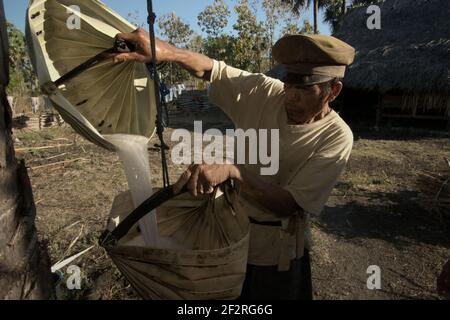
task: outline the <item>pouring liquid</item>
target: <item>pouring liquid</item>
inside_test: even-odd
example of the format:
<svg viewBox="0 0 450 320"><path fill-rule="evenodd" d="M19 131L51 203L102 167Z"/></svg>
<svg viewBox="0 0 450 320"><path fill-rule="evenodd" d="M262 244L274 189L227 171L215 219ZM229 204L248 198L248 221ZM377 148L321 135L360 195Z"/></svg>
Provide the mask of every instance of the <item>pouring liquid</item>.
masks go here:
<svg viewBox="0 0 450 320"><path fill-rule="evenodd" d="M120 134L114 134L112 135L105 135L104 138L115 146L119 157L123 165L131 194L134 207L138 206L153 194L153 191L150 174L150 170L147 149L148 138L143 136ZM153 210L151 213L146 215L138 222L145 245L157 248L159 246L156 215Z"/></svg>
<svg viewBox="0 0 450 320"><path fill-rule="evenodd" d="M104 138L115 146L119 157L123 165L131 194L134 207L137 207L151 196L153 192L147 146L149 139L143 136L122 134L114 134L112 135L104 135ZM158 233L157 218L155 209L142 218L138 223L141 231L139 236L131 241L128 245L135 245L139 246L143 245L147 247L184 250L189 248L170 237L160 237Z"/></svg>

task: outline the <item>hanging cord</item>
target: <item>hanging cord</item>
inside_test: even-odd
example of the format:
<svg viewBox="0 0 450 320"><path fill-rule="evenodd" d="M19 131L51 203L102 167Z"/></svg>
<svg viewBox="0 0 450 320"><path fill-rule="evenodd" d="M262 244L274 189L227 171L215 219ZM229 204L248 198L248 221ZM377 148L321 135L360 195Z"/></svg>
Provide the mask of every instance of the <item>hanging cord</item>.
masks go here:
<svg viewBox="0 0 450 320"><path fill-rule="evenodd" d="M147 67L154 80L155 91L157 108L157 114L156 121L157 133L160 141L161 149L162 170L163 178L163 183L164 187L170 186L168 169L166 155L166 150L167 146L164 141L163 134L164 129L163 122L163 118L162 95L160 89L160 85L159 76L157 71L156 58L156 42L154 29L154 25L156 16L153 10L152 0L147 0L148 16L148 20L150 35L150 43L152 56L152 60L151 64L147 64Z"/></svg>
<svg viewBox="0 0 450 320"><path fill-rule="evenodd" d="M170 90L167 87L163 80L160 80L159 83L160 88L160 92L162 108L164 113L163 114L162 121L163 127L167 128L169 125L169 117L168 106L164 98L166 96L169 94L170 94Z"/></svg>

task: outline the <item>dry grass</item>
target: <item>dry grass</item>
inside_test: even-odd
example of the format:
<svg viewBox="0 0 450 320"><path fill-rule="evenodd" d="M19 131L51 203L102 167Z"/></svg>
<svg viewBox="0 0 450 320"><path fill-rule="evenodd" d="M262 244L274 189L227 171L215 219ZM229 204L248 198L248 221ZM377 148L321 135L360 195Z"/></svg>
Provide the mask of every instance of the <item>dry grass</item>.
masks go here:
<svg viewBox="0 0 450 320"><path fill-rule="evenodd" d="M21 141L16 143L17 157L25 159L29 169L37 211L37 224L39 236L47 245L53 263L84 250L94 244L95 248L74 262L82 271L82 291L68 291L61 282L60 297L64 299L134 299L138 298L107 256L105 251L97 245L97 239L104 228L113 198L128 188L124 173L117 155L97 147L76 135L70 128L64 126L60 128L52 128L39 131L24 129L15 131L15 135ZM355 143L353 154L347 170L333 192L333 197L350 202L377 192L392 193L408 191L418 191L415 185L416 173L426 169L432 171L440 166L438 159L450 154L450 139L416 139L409 140L361 139ZM329 237L316 226L313 232L317 245L313 255L315 264L314 269L328 270L336 267L336 258L330 247L340 245L338 240ZM153 186L161 186L160 155L156 148L150 148L149 155ZM184 166L171 165L169 169L172 182L183 172ZM428 247L424 247L431 261L437 253ZM165 132L166 142L170 141L171 128ZM151 142L151 146L158 141L154 138ZM367 239L368 243L363 246L370 246L371 240ZM321 291L327 291L326 287L317 289ZM441 253L446 251L438 246ZM84 161L71 161L80 158ZM337 297L340 291L336 289Z"/></svg>
<svg viewBox="0 0 450 320"><path fill-rule="evenodd" d="M422 205L430 211L435 212L439 215L442 222L445 220L450 219L450 162L444 158L446 166L439 172L434 172L424 171L418 174L417 185L421 193L421 199Z"/></svg>

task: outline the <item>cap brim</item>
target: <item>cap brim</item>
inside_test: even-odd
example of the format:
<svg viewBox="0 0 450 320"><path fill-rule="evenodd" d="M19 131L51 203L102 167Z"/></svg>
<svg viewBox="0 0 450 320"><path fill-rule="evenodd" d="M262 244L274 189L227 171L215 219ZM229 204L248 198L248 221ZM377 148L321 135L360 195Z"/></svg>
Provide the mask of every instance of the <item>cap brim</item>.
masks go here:
<svg viewBox="0 0 450 320"><path fill-rule="evenodd" d="M336 77L317 75L304 75L289 73L282 77L281 81L282 81L289 84L302 85L306 86L318 84L323 83L330 81Z"/></svg>

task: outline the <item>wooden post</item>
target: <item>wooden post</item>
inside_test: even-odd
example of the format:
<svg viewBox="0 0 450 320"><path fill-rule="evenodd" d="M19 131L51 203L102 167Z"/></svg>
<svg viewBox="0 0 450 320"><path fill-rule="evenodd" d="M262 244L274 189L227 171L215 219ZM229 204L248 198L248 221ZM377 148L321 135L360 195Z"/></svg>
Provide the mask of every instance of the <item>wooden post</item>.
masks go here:
<svg viewBox="0 0 450 320"><path fill-rule="evenodd" d="M15 157L14 145L12 141L12 120L11 113L6 95L5 89L8 84L8 38L6 32L6 19L4 13L3 0L0 0L0 219L1 223L0 240L0 255L1 259L0 276L0 300L39 299L48 299L54 297L52 283L49 257L46 249L39 243L35 223L36 211L30 182L24 161L17 161Z"/></svg>

